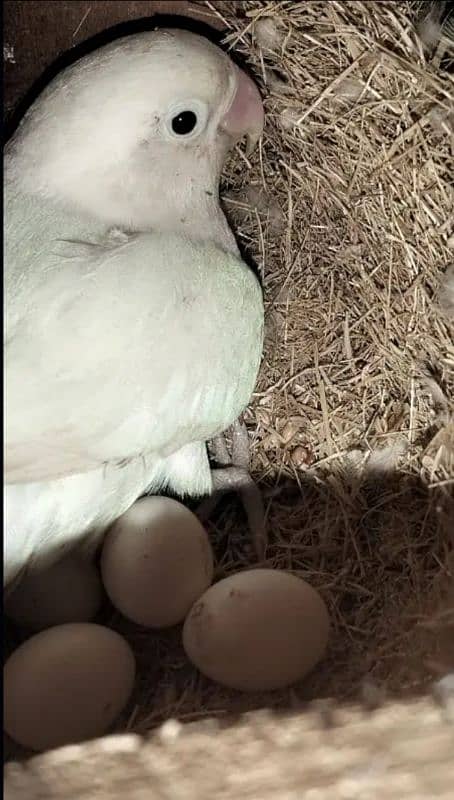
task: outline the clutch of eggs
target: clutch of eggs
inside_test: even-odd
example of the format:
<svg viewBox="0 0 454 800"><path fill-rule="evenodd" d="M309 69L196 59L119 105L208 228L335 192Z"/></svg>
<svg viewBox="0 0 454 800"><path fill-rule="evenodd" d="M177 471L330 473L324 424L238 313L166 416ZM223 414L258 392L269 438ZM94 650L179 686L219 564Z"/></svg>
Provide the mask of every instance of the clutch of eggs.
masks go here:
<svg viewBox="0 0 454 800"><path fill-rule="evenodd" d="M253 569L229 576L210 587L213 577L213 556L207 533L195 515L181 503L165 497L150 497L138 501L109 529L101 554L101 572L104 586L114 606L127 618L145 627L164 628L184 621L183 645L189 659L204 675L225 686L242 691L263 691L283 688L304 678L323 656L328 642L329 616L321 596L303 580L281 570ZM91 619L96 612L103 594L95 567L72 556L41 573L30 574L7 600L7 611L12 619L37 630L53 624L21 645L7 660L4 670L4 730L19 743L34 750L43 750L105 734L131 697L135 674L135 660L129 645L120 635L102 626L76 620Z"/></svg>

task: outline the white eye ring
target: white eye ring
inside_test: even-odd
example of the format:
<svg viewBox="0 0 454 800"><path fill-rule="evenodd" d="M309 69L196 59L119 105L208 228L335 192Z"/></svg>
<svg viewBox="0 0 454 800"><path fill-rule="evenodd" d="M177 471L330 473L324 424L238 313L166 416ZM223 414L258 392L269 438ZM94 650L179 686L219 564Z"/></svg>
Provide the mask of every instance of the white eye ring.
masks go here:
<svg viewBox="0 0 454 800"><path fill-rule="evenodd" d="M208 119L208 110L205 104L197 100L190 99L186 101L182 101L172 106L167 114L165 122L166 133L174 140L183 141L191 140L198 136L205 129Z"/></svg>

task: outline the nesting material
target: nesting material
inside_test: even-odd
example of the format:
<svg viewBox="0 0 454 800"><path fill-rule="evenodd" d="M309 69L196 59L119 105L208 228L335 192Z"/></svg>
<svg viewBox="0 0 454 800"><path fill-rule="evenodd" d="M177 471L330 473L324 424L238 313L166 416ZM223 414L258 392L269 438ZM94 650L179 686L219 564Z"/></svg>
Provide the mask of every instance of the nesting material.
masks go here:
<svg viewBox="0 0 454 800"><path fill-rule="evenodd" d="M219 11L231 26L227 45L246 59L263 88L267 122L261 149L246 174L244 162L232 159L226 174L226 205L244 246L255 259L263 280L266 310L265 354L255 398L245 417L253 437L253 468L261 483L274 488L268 509L269 539L266 564L295 571L320 590L330 606L336 625L330 657L305 686L305 691L342 697L356 694L365 678L401 695L424 685L431 675L442 674L454 665L454 612L452 599L453 445L452 437L454 358L451 272L454 259L454 83L449 73L454 51L445 36L441 47L426 48L417 36L419 4L404 3L331 2L223 4ZM268 209L247 203L246 179L282 208L286 223L280 232L270 226ZM260 45L254 32L260 18L273 16L276 29L286 33L278 51ZM237 540L229 546L226 570L238 568L241 550ZM288 491L273 493L286 479L292 483Z"/></svg>
<svg viewBox="0 0 454 800"><path fill-rule="evenodd" d="M286 36L285 28L281 25L279 17L274 15L268 16L257 15L256 19L253 26L253 31L257 45L261 50L277 51L281 48Z"/></svg>

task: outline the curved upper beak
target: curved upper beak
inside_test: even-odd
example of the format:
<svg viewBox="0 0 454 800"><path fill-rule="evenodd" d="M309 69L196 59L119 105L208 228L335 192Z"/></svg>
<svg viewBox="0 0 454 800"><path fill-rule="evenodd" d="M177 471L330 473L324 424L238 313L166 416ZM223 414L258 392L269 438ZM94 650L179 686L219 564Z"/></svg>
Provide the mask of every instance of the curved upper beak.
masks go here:
<svg viewBox="0 0 454 800"><path fill-rule="evenodd" d="M250 155L257 144L262 134L264 125L264 110L262 100L258 88L249 76L240 69L236 68L236 88L230 105L221 121L221 126L231 138L237 141L245 135L247 136L247 145L246 154Z"/></svg>

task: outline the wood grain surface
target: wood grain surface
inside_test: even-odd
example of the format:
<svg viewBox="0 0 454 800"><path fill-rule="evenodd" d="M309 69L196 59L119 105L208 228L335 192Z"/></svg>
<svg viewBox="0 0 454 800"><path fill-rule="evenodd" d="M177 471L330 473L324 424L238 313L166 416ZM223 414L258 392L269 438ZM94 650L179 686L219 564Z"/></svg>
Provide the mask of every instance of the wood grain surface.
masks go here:
<svg viewBox="0 0 454 800"><path fill-rule="evenodd" d="M172 18L176 15L214 29L220 29L220 19L203 4L198 5L181 0L5 0L4 8L4 113L7 120L35 83L52 64L63 55L83 48L84 44L93 37L102 37L103 33L113 28L112 35L120 35L154 25L154 21L165 22L165 17Z"/></svg>
<svg viewBox="0 0 454 800"><path fill-rule="evenodd" d="M315 706L299 713L285 716L257 711L221 727L213 721L182 726L170 720L148 742L134 735L115 736L60 749L34 758L23 764L9 763L5 771L5 800L163 800L326 800L448 800L454 793L454 724L447 712L427 698L407 703L395 703L370 711L357 707L343 709Z"/></svg>

